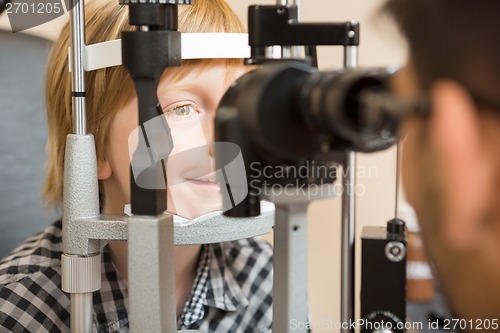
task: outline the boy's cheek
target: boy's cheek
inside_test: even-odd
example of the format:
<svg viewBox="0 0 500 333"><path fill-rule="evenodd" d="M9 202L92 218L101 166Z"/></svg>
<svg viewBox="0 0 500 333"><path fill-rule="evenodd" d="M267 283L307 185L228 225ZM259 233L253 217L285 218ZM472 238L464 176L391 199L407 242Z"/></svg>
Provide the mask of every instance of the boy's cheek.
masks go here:
<svg viewBox="0 0 500 333"><path fill-rule="evenodd" d="M171 154L173 155L182 152L198 147L208 145L208 141L205 135L202 123L200 119L193 119L182 123L175 123L169 124L171 129L171 133L174 146Z"/></svg>

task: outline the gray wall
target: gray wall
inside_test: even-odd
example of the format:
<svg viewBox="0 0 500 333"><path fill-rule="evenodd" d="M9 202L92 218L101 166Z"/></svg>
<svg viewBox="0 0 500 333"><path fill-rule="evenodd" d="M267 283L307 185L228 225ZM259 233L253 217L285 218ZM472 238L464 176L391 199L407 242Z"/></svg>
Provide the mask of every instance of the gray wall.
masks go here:
<svg viewBox="0 0 500 333"><path fill-rule="evenodd" d="M47 134L44 103L44 88L45 64L50 46L50 42L42 38L5 31L0 31L0 229L0 257L4 257L7 253L29 236L41 230L53 221L54 214L48 213L42 205L40 195L44 178L45 146Z"/></svg>

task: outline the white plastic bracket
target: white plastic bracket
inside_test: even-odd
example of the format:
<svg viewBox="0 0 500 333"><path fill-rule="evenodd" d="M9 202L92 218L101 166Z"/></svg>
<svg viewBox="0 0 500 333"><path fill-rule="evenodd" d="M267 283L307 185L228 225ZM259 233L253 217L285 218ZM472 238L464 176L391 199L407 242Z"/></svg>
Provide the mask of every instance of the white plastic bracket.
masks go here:
<svg viewBox="0 0 500 333"><path fill-rule="evenodd" d="M181 54L183 60L192 59L211 59L234 58L246 58L250 57L250 48L248 44L248 34L244 33L181 33ZM83 57L84 57L84 71L90 71L110 67L117 66L122 64L121 46L121 39L113 40L85 46ZM70 62L69 67L70 73L72 68L71 59L69 56ZM70 55L71 48L67 49Z"/></svg>

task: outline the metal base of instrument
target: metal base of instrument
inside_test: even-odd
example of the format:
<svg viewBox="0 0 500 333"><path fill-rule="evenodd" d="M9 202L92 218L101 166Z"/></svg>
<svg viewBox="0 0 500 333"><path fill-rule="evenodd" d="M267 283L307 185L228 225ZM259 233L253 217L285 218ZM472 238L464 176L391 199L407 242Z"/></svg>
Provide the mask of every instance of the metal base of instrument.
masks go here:
<svg viewBox="0 0 500 333"><path fill-rule="evenodd" d="M308 311L307 300L307 279L308 265L307 209L310 201L332 197L335 192L330 184L321 186L319 192L316 186L314 193L319 193L312 196L310 191L288 191L279 195L274 195L264 198L275 204L274 246L273 261L274 265L273 300L273 322L272 331L281 333L302 332L307 332Z"/></svg>
<svg viewBox="0 0 500 333"><path fill-rule="evenodd" d="M143 216L132 216L127 218L128 232L128 262L129 304L129 324L131 333L156 332L173 333L177 332L175 285L174 236L172 215L163 214L155 217Z"/></svg>

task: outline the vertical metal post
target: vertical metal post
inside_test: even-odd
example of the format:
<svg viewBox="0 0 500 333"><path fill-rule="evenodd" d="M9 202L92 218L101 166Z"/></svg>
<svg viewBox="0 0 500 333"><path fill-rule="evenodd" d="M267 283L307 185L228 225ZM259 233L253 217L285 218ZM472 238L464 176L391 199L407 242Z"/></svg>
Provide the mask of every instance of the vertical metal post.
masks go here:
<svg viewBox="0 0 500 333"><path fill-rule="evenodd" d="M92 293L76 293L71 295L71 324L70 322L71 332L92 332L92 312L90 312L90 317L88 311L81 311L84 309L92 309Z"/></svg>
<svg viewBox="0 0 500 333"><path fill-rule="evenodd" d="M97 218L99 214L99 206L96 156L94 140L91 134L83 135L69 134L66 139L64 170L63 207L62 232L63 253L61 257L61 289L70 294L71 302L71 312L70 327L72 333L92 333L93 313L92 295L94 291L100 289L101 283L101 259L99 241L90 241L85 235L75 232L82 223L81 218Z"/></svg>
<svg viewBox="0 0 500 333"><path fill-rule="evenodd" d="M350 68L354 68L358 67L358 46L354 45L349 45L351 46L345 46L344 49L344 67L349 69ZM355 38L357 33L353 30L351 30L348 34L349 38ZM353 21L350 22L357 25L357 22Z"/></svg>
<svg viewBox="0 0 500 333"><path fill-rule="evenodd" d="M307 320L307 275L307 202L295 203L276 203L274 234L274 256L273 311L273 322L272 331L284 333L293 332L307 332L306 326Z"/></svg>
<svg viewBox="0 0 500 333"><path fill-rule="evenodd" d="M83 135L69 134L66 139L66 144L64 166L64 176L62 233L63 252L61 259L61 289L70 294L71 304L71 311L70 328L72 333L92 333L93 306L92 297L94 291L100 289L101 283L101 259L99 241L90 241L83 235L76 233L75 225L83 223L79 218L99 217L97 166L94 140L91 134Z"/></svg>
<svg viewBox="0 0 500 333"><path fill-rule="evenodd" d="M72 97L73 119L73 134L82 135L86 134L86 120L85 97L84 61L83 56L85 47L84 4L84 0L70 0L71 6L70 20L71 40L71 47L72 81Z"/></svg>
<svg viewBox="0 0 500 333"><path fill-rule="evenodd" d="M341 323L348 323L341 330L342 333L355 332L349 328L351 322L355 320L354 316L355 314L355 256L355 179L356 153L352 151L347 151L345 161L343 167L343 189L342 206L341 257Z"/></svg>
<svg viewBox="0 0 500 333"><path fill-rule="evenodd" d="M85 46L85 31L84 4L84 0L70 0L70 6L71 10L70 17L71 44L71 51L72 93L73 131L75 135L85 135L87 130L86 125L85 95L85 87L83 57ZM71 293L71 316L70 325L72 332L81 333L92 331L92 316L93 312L92 301L92 292L84 293ZM72 277L76 278L86 279L86 277Z"/></svg>
<svg viewBox="0 0 500 333"><path fill-rule="evenodd" d="M352 151L346 151L345 160L343 166L343 186L342 209L342 214L341 267L341 323L350 323L355 320L355 198L356 164L356 153ZM358 59L357 46L346 46L344 49L345 53L344 62L345 68L356 68L358 65ZM350 324L341 329L341 333L354 333L354 330L349 328Z"/></svg>
<svg viewBox="0 0 500 333"><path fill-rule="evenodd" d="M174 240L173 219L172 215L163 214L158 216L133 216L128 218L128 261L130 324L130 333L154 332L161 333L177 333L176 316L175 277L174 271L175 267L174 254Z"/></svg>
<svg viewBox="0 0 500 333"><path fill-rule="evenodd" d="M344 56L345 62L345 68L356 68L358 65L358 53L357 51L358 47L356 46L347 46L343 49L345 49L345 58Z"/></svg>

